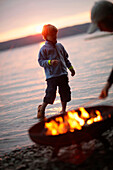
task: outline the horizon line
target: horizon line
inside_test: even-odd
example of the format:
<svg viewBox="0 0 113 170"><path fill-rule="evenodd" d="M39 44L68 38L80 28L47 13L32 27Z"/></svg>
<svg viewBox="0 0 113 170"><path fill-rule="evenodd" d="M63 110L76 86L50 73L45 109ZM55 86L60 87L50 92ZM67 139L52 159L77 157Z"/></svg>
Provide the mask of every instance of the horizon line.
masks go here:
<svg viewBox="0 0 113 170"><path fill-rule="evenodd" d="M16 38L3 41L0 41L0 43L11 42L9 41L18 40L23 38L32 37L37 35L41 35L41 33L33 33L35 34L31 34L24 36L18 37ZM87 24L90 24L90 22L84 22L86 23L77 24L75 25L74 23L74 25L62 27L58 29L58 31L63 29L70 28L76 26Z"/></svg>

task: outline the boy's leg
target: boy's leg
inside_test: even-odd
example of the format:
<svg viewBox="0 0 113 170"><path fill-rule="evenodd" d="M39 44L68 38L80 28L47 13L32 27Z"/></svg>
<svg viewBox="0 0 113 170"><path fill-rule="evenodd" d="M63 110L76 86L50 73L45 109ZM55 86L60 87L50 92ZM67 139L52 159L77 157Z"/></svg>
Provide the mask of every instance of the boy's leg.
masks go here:
<svg viewBox="0 0 113 170"><path fill-rule="evenodd" d="M38 108L37 118L44 118L45 116L45 109L48 104L44 102L43 101L42 105L39 105Z"/></svg>
<svg viewBox="0 0 113 170"><path fill-rule="evenodd" d="M48 104L53 104L54 100L55 100L57 87L56 79L54 77L53 79L47 80L47 84L46 93L45 97L44 97L42 105L39 105L40 108L37 110L39 110L37 115L38 119L40 117L44 117L45 113L45 109Z"/></svg>
<svg viewBox="0 0 113 170"><path fill-rule="evenodd" d="M65 113L66 111L67 102L62 102L61 100L62 108L61 113Z"/></svg>
<svg viewBox="0 0 113 170"><path fill-rule="evenodd" d="M65 75L60 77L59 78L59 91L61 99L62 109L61 113L62 112L65 113L66 111L67 101L68 103L71 99L71 93L70 88L68 83L68 79L67 75Z"/></svg>
<svg viewBox="0 0 113 170"><path fill-rule="evenodd" d="M41 108L41 112L44 113L45 113L45 109L48 104L44 102L43 103Z"/></svg>

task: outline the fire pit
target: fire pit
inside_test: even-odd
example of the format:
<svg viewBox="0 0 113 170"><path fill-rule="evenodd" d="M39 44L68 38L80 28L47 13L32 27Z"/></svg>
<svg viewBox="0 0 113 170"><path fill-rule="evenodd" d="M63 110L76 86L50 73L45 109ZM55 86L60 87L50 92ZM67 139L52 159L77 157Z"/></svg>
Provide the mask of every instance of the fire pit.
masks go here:
<svg viewBox="0 0 113 170"><path fill-rule="evenodd" d="M60 147L68 146L73 144L77 144L79 145L82 141L87 142L93 139L97 139L101 140L107 147L109 145L107 140L106 139L102 137L102 133L109 129L113 126L113 106L93 106L95 107L78 108L80 109L68 111L66 114L55 115L36 124L29 129L29 134L32 141L38 144L49 145L54 147L55 148L55 152L57 153Z"/></svg>

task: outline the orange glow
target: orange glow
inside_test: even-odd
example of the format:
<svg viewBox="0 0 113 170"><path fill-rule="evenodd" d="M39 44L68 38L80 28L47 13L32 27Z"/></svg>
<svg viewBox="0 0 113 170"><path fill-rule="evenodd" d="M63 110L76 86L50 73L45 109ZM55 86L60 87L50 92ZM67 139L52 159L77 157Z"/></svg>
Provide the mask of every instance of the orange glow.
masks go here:
<svg viewBox="0 0 113 170"><path fill-rule="evenodd" d="M78 112L68 112L68 118L72 119L70 120L74 120L78 121L81 126L83 126L85 123L84 119L83 119L78 116Z"/></svg>
<svg viewBox="0 0 113 170"><path fill-rule="evenodd" d="M78 113L79 112L77 112L73 110L66 113L68 114L65 114L63 118L60 116L55 118L55 120L51 120L50 122L45 122L45 128L47 128L46 136L47 135L57 135L65 133L69 131L72 132L74 132L75 129L80 130L82 129L82 126L86 125L84 124L89 124L87 125L94 123L92 122L97 122L102 120L102 118L101 113L97 110L96 109L95 114L89 113L82 107L80 108L79 109L81 113L80 117Z"/></svg>
<svg viewBox="0 0 113 170"><path fill-rule="evenodd" d="M45 41L41 42L40 43L40 49L45 43Z"/></svg>
<svg viewBox="0 0 113 170"><path fill-rule="evenodd" d="M109 113L108 117L111 118L111 115Z"/></svg>
<svg viewBox="0 0 113 170"><path fill-rule="evenodd" d="M42 29L43 25L29 25L25 27L16 28L8 31L1 34L0 35L0 42L4 41L18 38L23 37L30 35L34 35L38 33L41 33L42 31Z"/></svg>
<svg viewBox="0 0 113 170"><path fill-rule="evenodd" d="M84 118L89 118L89 113L82 107L78 109L81 111L81 117Z"/></svg>
<svg viewBox="0 0 113 170"><path fill-rule="evenodd" d="M81 130L82 129L80 123L75 119L74 118L74 117L70 118L69 117L68 122L70 127L70 131L73 132L75 128L76 129Z"/></svg>
<svg viewBox="0 0 113 170"><path fill-rule="evenodd" d="M42 31L43 25L40 25L36 27L36 33L42 33Z"/></svg>
<svg viewBox="0 0 113 170"><path fill-rule="evenodd" d="M102 118L101 114L97 109L96 111L97 117L92 118L87 121L87 124L92 124L93 122L97 122L102 120Z"/></svg>
<svg viewBox="0 0 113 170"><path fill-rule="evenodd" d="M51 17L51 21L50 19L46 21L42 20L40 16L40 21L38 22L40 25L35 24L37 23L31 23L31 25L27 25L23 27L20 27L8 30L5 32L0 32L0 42L6 41L9 40L18 38L23 37L30 35L33 35L37 33L41 33L42 29L42 26L49 23L55 25L59 30L59 28L63 28L69 26L80 24L87 23L85 22L90 22L90 15L89 11L85 11L87 12L79 13L74 15L64 16L59 18L53 19Z"/></svg>

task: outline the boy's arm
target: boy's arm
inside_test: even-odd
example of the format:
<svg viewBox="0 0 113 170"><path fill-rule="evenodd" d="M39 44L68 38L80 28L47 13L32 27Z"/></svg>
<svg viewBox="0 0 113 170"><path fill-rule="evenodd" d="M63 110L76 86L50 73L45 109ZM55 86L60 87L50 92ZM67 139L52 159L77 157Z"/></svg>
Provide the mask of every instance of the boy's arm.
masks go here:
<svg viewBox="0 0 113 170"><path fill-rule="evenodd" d="M39 51L38 61L41 67L49 67L47 66L51 65L51 60L47 60L46 57L46 55L42 49Z"/></svg>
<svg viewBox="0 0 113 170"><path fill-rule="evenodd" d="M75 75L75 71L71 63L68 58L69 57L67 52L66 51L64 47L63 46L64 56L64 57L66 65L70 71L71 72L71 76L74 76Z"/></svg>
<svg viewBox="0 0 113 170"><path fill-rule="evenodd" d="M75 71L73 67L70 69L69 69L71 73L71 76L74 76L75 75Z"/></svg>

